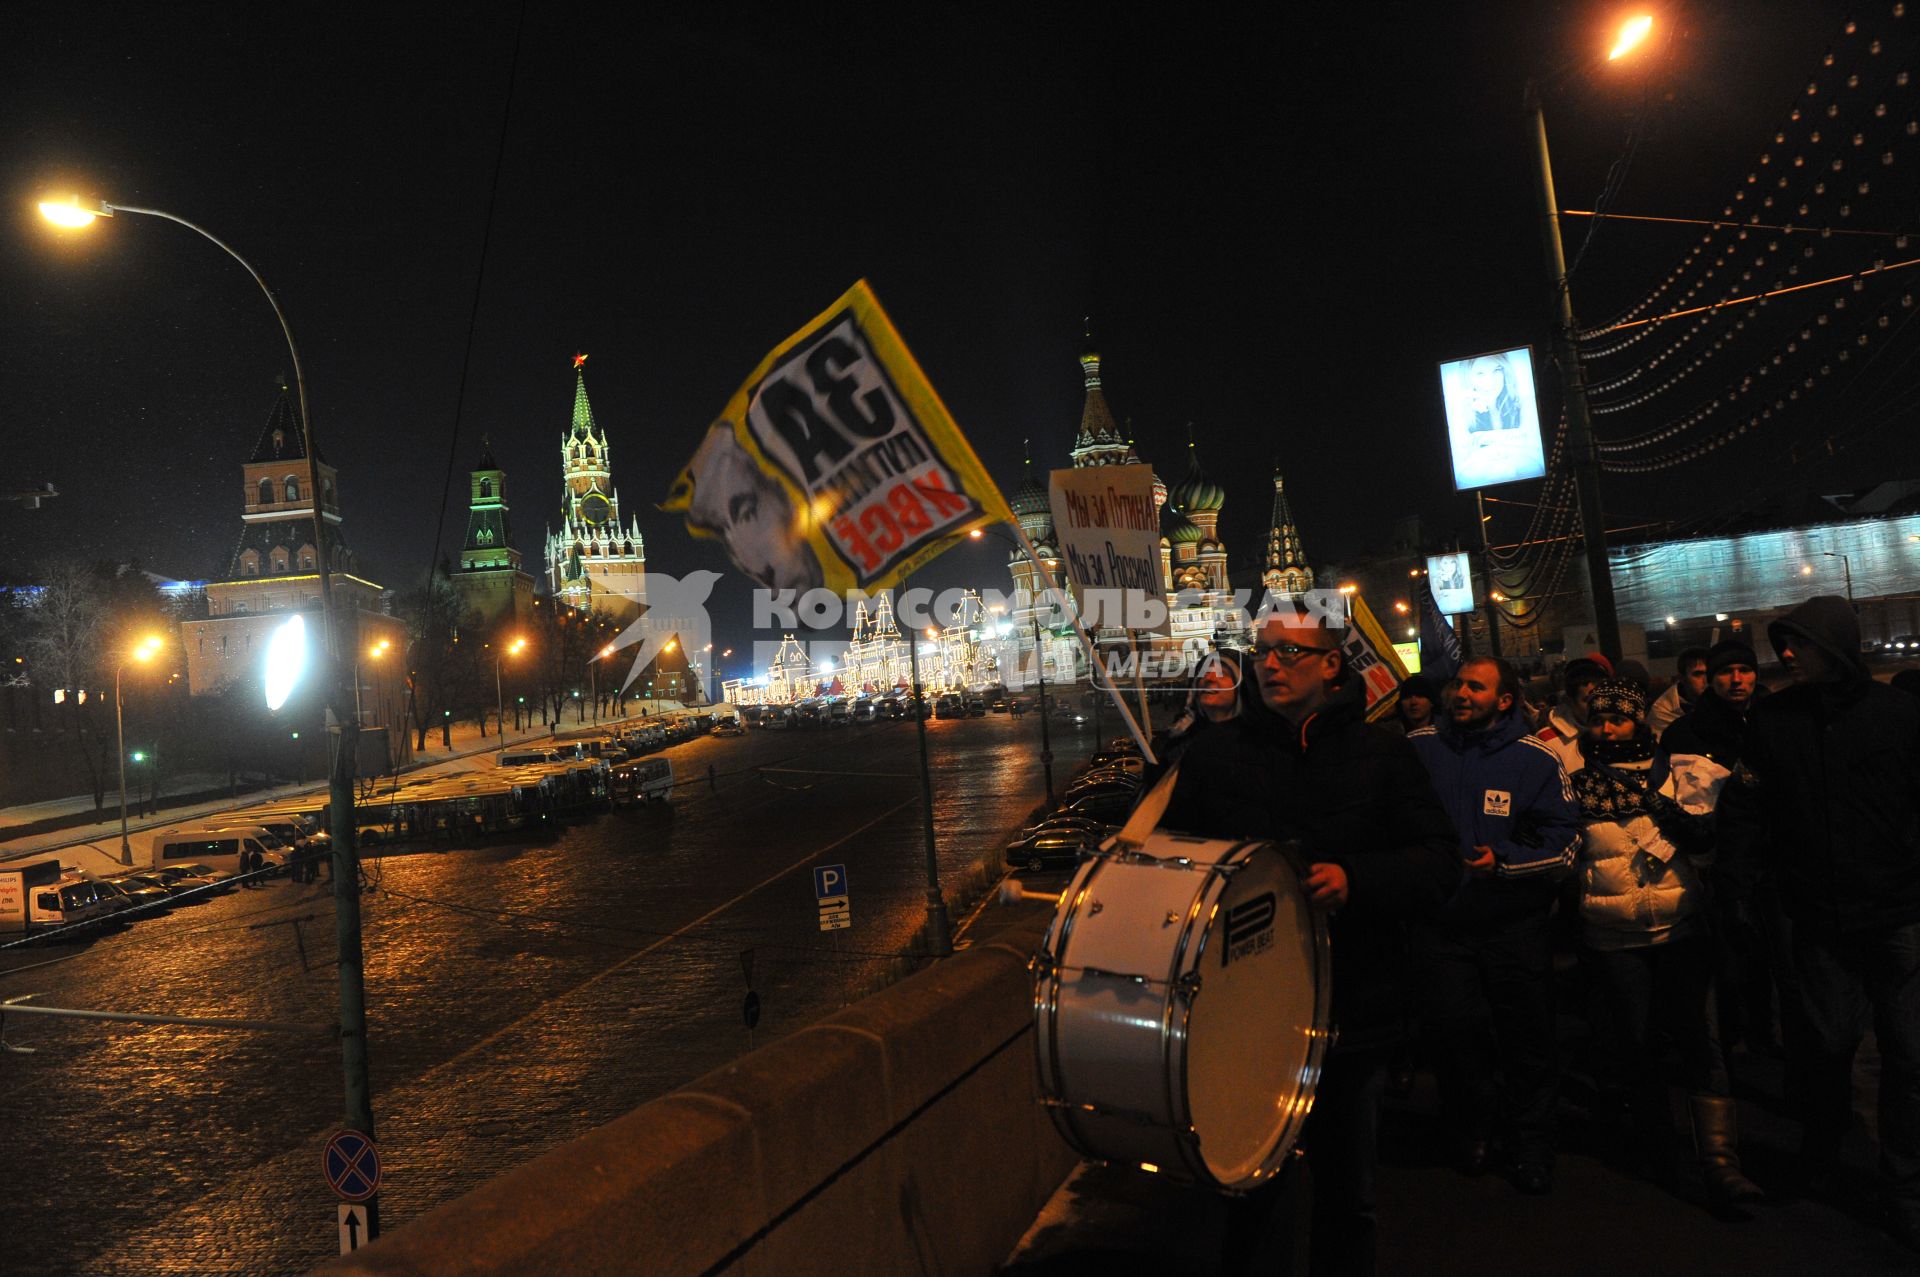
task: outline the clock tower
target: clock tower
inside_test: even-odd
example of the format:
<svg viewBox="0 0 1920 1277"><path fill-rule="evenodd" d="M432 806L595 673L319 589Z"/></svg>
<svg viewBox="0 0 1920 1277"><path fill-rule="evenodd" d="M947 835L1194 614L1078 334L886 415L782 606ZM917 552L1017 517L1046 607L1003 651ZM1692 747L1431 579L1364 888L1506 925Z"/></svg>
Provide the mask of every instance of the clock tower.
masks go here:
<svg viewBox="0 0 1920 1277"><path fill-rule="evenodd" d="M574 356L576 383L571 423L562 441L563 479L562 528L548 532L547 567L551 595L566 606L599 612L623 623L639 617L645 606L645 549L636 521L621 519L618 493L611 480L610 448L603 430L597 425L584 383L585 354Z"/></svg>

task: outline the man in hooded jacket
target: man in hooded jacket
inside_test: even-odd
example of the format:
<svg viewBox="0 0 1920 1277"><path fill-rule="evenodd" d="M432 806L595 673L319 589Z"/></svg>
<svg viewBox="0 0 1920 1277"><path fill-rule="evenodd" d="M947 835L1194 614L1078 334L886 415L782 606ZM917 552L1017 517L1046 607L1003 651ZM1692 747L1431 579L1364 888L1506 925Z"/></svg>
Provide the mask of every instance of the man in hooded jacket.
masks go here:
<svg viewBox="0 0 1920 1277"><path fill-rule="evenodd" d="M1455 833L1412 747L1389 728L1366 722L1363 687L1346 669L1341 625L1284 613L1266 618L1259 630L1242 714L1196 738L1184 757L1162 826L1216 838L1299 839L1311 864L1301 885L1315 906L1328 911L1332 962L1331 1020L1335 1031L1302 1140L1313 1174L1312 1268L1315 1273L1368 1274L1374 1271L1374 1189L1379 1101L1389 1053L1404 1037L1409 1011L1405 933L1409 921L1435 914L1458 881ZM1237 1212L1230 1230L1260 1226L1276 1204L1273 1195L1261 1191Z"/></svg>
<svg viewBox="0 0 1920 1277"><path fill-rule="evenodd" d="M1858 618L1845 598L1819 595L1770 625L1769 637L1793 684L1759 703L1750 716L1741 769L1751 784L1729 784L1717 808L1723 856L1756 858L1775 874L1793 926L1792 942L1810 1040L1802 1044L1806 1102L1802 1171L1816 1184L1829 1178L1851 1119L1851 1064L1870 1014L1881 1056L1879 1099L1881 1170L1889 1188L1888 1228L1906 1245L1920 1251L1920 701L1872 679L1860 656Z"/></svg>

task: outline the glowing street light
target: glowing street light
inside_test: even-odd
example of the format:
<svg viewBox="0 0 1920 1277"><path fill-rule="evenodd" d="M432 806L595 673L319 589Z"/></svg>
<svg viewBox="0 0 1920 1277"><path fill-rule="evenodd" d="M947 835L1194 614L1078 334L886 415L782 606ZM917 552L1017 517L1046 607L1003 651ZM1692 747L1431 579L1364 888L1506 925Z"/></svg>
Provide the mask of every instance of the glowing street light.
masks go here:
<svg viewBox="0 0 1920 1277"><path fill-rule="evenodd" d="M1615 61L1629 53L1641 43L1651 31L1653 24L1653 19L1651 15L1642 14L1628 19L1621 27L1614 46L1607 56L1607 61Z"/></svg>
<svg viewBox="0 0 1920 1277"><path fill-rule="evenodd" d="M126 751L125 747L121 689L121 676L128 663L146 664L164 647L164 640L158 636L147 636L117 665L115 673L115 699L117 750L119 761L120 817L121 837L120 842L121 864L129 866L133 864L128 836L126 777Z"/></svg>
<svg viewBox="0 0 1920 1277"><path fill-rule="evenodd" d="M1561 215L1554 187L1540 83L1530 79L1524 89L1524 107L1529 118L1535 175L1543 223L1543 238L1555 306L1553 348L1565 402L1567 453L1572 469L1588 576L1588 587L1601 651L1614 662L1623 655L1599 486L1599 456L1593 433L1560 225ZM1623 27L1608 60L1617 62L1642 44L1652 28L1651 16L1635 16Z"/></svg>
<svg viewBox="0 0 1920 1277"><path fill-rule="evenodd" d="M501 653L496 650L496 726L499 731L503 751L505 746L504 735L504 706L501 688ZM517 637L505 646L505 654L517 656L525 649L527 640L523 637Z"/></svg>
<svg viewBox="0 0 1920 1277"><path fill-rule="evenodd" d="M614 644L608 642L589 660L590 690L593 701L593 721L598 723L599 703L597 691L597 668L599 662L613 655L616 649Z"/></svg>

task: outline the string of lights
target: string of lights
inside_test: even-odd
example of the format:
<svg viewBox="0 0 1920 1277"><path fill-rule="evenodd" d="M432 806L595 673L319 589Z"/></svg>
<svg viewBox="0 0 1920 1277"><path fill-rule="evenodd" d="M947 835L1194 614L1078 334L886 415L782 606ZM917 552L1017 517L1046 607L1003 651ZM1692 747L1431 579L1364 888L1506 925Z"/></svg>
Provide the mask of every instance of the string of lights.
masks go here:
<svg viewBox="0 0 1920 1277"><path fill-rule="evenodd" d="M1553 436L1548 446L1542 483L1526 532L1518 539L1517 549L1511 554L1489 547L1487 554L1489 561L1504 570L1520 563L1527 557L1531 545L1536 542L1542 525L1566 500L1566 492L1571 486L1571 473L1564 463L1567 438L1567 420L1563 411L1556 423Z"/></svg>
<svg viewBox="0 0 1920 1277"><path fill-rule="evenodd" d="M1597 415L1627 410L1651 400L1687 379L1733 342L1753 314L1743 309L1729 330L1663 382L1629 398L1605 401L1605 394L1630 387L1666 363L1680 358L1715 322L1732 313L1729 307L1764 304L1765 299L1802 289L1845 282L1860 272L1856 265L1815 283L1788 285L1823 248L1858 247L1845 227L1786 224L1727 284L1723 293L1711 303L1688 307L1709 278L1731 267L1738 244L1762 226L1756 213L1711 267L1667 314L1646 319L1627 318L1604 331L1635 330L1632 335L1609 346L1589 349L1587 358L1598 359L1624 351L1676 320L1692 318L1678 336L1646 363L1595 383L1591 388L1603 400L1593 408ZM1792 171L1806 175L1844 172L1849 143L1842 128L1826 138L1833 155L1795 153L1775 183L1782 192L1788 189ZM1813 182L1810 196L1803 193L1797 212L1804 217L1815 211L1810 197L1824 197L1835 206L1824 211L1828 216L1849 217L1853 198L1870 194L1874 181L1859 179L1850 190L1830 190L1824 175ZM1789 261L1767 290L1755 291L1749 286L1793 237L1800 236L1800 260ZM1895 164L1894 136L1872 138L1883 168ZM1860 232L1865 239L1891 238L1896 249L1908 246L1907 232ZM1870 136L1864 127L1851 133L1850 148L1867 147ZM1920 119L1909 118L1900 130L1910 136L1920 133ZM1882 99L1872 110L1875 119L1888 119L1888 104ZM1873 261L1872 270L1898 269L1911 263L1887 264L1883 258ZM1824 139L1821 129L1810 129L1807 141L1817 147ZM1761 154L1759 168L1773 164L1772 151ZM1777 196L1768 193L1760 203L1771 206ZM1896 85L1906 78L1903 70L1891 76ZM1839 103L1829 102L1827 114L1837 114ZM1757 171L1748 173L1749 184L1759 180Z"/></svg>
<svg viewBox="0 0 1920 1277"><path fill-rule="evenodd" d="M1736 233L1676 304L1681 308L1698 296L1708 281L1730 266L1749 230L1771 228L1779 223L1761 223L1762 213L1749 212L1743 226L1737 217L1738 207L1748 203L1748 188L1760 187L1760 171L1772 165L1773 153L1763 150L1756 165L1722 211L1722 220L1635 218L1639 220L1671 220L1708 226L1708 231L1646 296L1607 322L1579 331L1578 338L1588 343L1639 318L1686 281L1725 233ZM1843 111L1842 96L1860 91L1863 79L1859 70L1837 70L1843 58L1850 64L1869 65L1887 49L1882 38L1862 39L1859 22L1847 21L1840 36L1821 58L1820 71L1807 83L1803 96L1818 97L1824 80L1830 96L1815 110L1800 106L1797 92L1786 110L1787 124L1774 133L1773 145L1817 146L1822 142L1820 119L1837 120ZM1602 359L1623 352L1651 334L1648 326L1622 342L1584 352L1589 359ZM1804 154L1796 155L1788 168L1807 176L1811 174ZM1764 210L1775 207L1777 193L1768 192L1756 201ZM1784 173L1774 181L1779 192L1788 189L1793 174ZM1874 109L1874 118L1885 119L1887 108L1884 96ZM1905 5L1896 3L1890 11L1895 21L1904 17ZM1811 203L1802 199L1797 210L1803 218L1811 213ZM1894 75L1894 87L1906 87L1905 70ZM1837 173L1845 166L1836 156L1829 169ZM1850 217L1851 210L1843 204L1837 211L1840 218ZM1883 162L1892 163L1890 146L1883 151ZM1814 195L1824 194L1824 181L1815 185ZM1863 134L1856 134L1856 145L1864 145Z"/></svg>
<svg viewBox="0 0 1920 1277"><path fill-rule="evenodd" d="M1641 436L1599 443L1602 469L1619 473L1647 473L1683 464L1714 452L1785 412L1852 361L1857 351L1869 346L1875 340L1905 329L1892 327L1893 314L1912 310L1915 295L1906 292L1856 329L1850 341L1829 352L1819 365L1783 386L1777 380L1764 380L1785 367L1789 357L1808 358L1816 351L1806 343L1818 329L1831 327L1831 314L1823 313L1733 389L1699 407L1686 416ZM1648 448L1710 421L1724 409L1731 408L1756 389L1775 389L1772 402L1748 414L1745 419L1687 447L1649 458L1624 459L1622 454ZM1834 298L1833 310L1844 310L1847 298Z"/></svg>
<svg viewBox="0 0 1920 1277"><path fill-rule="evenodd" d="M1730 388L1659 427L1631 436L1597 442L1603 458L1655 446L1709 421L1756 391L1776 390L1775 403L1749 416L1744 428L1753 429L1801 397L1800 392L1812 390L1818 379L1833 376L1836 366L1849 363L1856 349L1868 346L1875 336L1890 329L1892 313L1912 307L1912 292L1885 304L1850 334L1844 336L1834 327L1833 316L1847 308L1847 297L1834 298L1830 308L1811 318ZM1782 376L1792 376L1790 369L1816 357L1822 360L1816 370L1793 378L1796 383L1779 390ZM1864 276L1854 279L1851 292L1864 292L1867 282Z"/></svg>

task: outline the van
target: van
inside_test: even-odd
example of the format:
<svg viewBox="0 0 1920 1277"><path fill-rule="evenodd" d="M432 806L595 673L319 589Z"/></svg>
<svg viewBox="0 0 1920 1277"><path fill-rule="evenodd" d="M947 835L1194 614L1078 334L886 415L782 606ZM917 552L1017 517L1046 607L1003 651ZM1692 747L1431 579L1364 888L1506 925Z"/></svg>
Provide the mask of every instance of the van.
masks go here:
<svg viewBox="0 0 1920 1277"><path fill-rule="evenodd" d="M239 828L178 830L152 834L145 864L155 869L190 863L202 864L230 874L240 872L242 854L257 851L263 855L267 864L283 870L287 862L289 849L269 832L257 826Z"/></svg>
<svg viewBox="0 0 1920 1277"><path fill-rule="evenodd" d="M110 918L122 908L113 895L101 892L97 883L83 879L71 869L64 869L55 861L44 861L29 865L12 865L0 870L0 928L28 931L64 927L93 928L111 925Z"/></svg>
<svg viewBox="0 0 1920 1277"><path fill-rule="evenodd" d="M876 721L877 713L876 703L871 700L863 699L854 703L851 710L852 720L856 723L872 723Z"/></svg>
<svg viewBox="0 0 1920 1277"><path fill-rule="evenodd" d="M666 801L670 797L675 781L671 759L655 756L615 765L609 773L609 790L612 801L617 804L636 802Z"/></svg>
<svg viewBox="0 0 1920 1277"><path fill-rule="evenodd" d="M934 717L940 719L965 717L967 711L963 700L959 695L947 694L937 698L934 703Z"/></svg>

